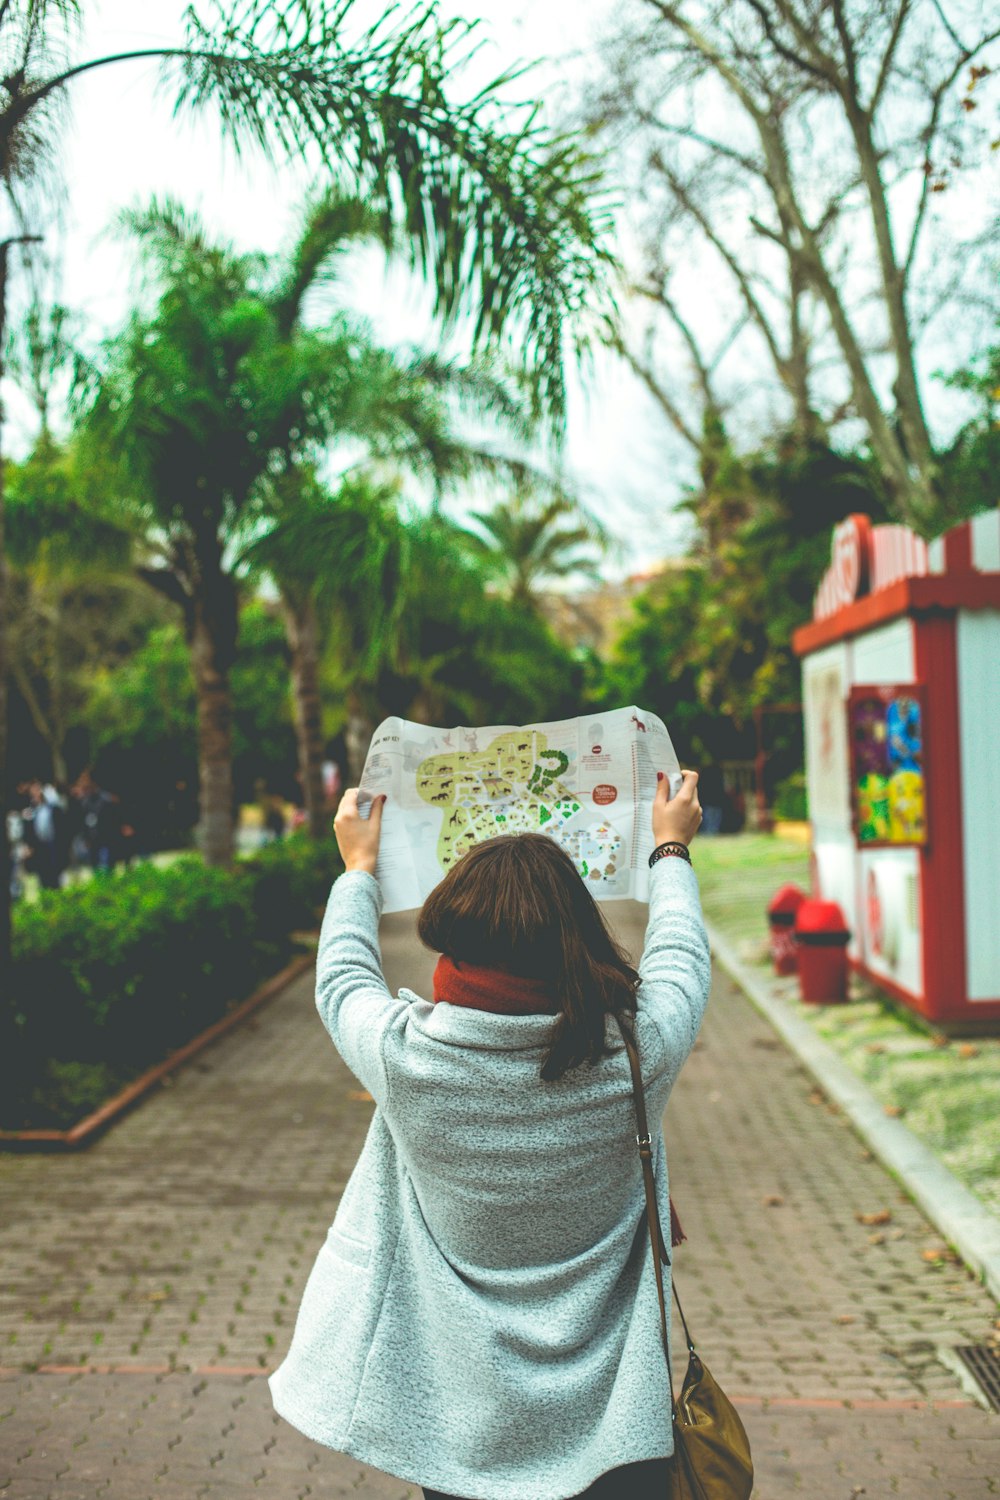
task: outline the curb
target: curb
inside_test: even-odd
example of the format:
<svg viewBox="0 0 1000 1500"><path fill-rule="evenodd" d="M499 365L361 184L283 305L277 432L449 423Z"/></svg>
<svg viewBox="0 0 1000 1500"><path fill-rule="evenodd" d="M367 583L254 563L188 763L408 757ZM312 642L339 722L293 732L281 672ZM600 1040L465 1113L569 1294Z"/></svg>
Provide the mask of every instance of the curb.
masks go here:
<svg viewBox="0 0 1000 1500"><path fill-rule="evenodd" d="M0 1150L17 1151L71 1151L89 1146L95 1138L131 1108L160 1081L238 1025L316 962L312 953L298 956L238 1006L160 1062L154 1065L92 1112L67 1130L44 1130L0 1131Z"/></svg>
<svg viewBox="0 0 1000 1500"><path fill-rule="evenodd" d="M991 1213L903 1123L886 1115L880 1102L807 1022L774 997L764 982L738 958L730 942L712 924L706 924L712 950L717 960L813 1076L825 1094L840 1106L876 1158L897 1176L902 1185L968 1267L976 1273L993 1296L1000 1302L1000 1218Z"/></svg>

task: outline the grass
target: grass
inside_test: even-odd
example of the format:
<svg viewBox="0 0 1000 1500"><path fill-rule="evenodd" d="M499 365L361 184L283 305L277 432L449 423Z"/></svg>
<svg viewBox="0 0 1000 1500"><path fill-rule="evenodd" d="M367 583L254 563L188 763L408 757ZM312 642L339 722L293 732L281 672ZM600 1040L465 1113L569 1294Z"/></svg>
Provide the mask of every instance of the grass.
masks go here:
<svg viewBox="0 0 1000 1500"><path fill-rule="evenodd" d="M963 1040L947 1038L864 979L852 975L848 1004L827 1006L803 1005L797 1008L838 1055L863 1080L891 1114L898 1115L987 1206L1000 1214L1000 1036ZM808 850L800 844L764 833L699 839L693 850L706 918L736 945L742 960L773 976L768 956L766 904L780 885L790 881L809 889ZM773 980L777 992L795 1005L798 991L794 980Z"/></svg>

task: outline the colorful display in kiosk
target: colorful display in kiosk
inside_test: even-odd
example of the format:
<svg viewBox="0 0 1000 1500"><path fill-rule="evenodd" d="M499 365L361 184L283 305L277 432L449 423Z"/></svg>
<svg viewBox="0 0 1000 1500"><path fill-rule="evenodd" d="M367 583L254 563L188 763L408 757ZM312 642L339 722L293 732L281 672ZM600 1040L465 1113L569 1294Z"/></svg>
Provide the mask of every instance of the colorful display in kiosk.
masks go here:
<svg viewBox="0 0 1000 1500"><path fill-rule="evenodd" d="M859 846L908 846L926 844L925 770L923 757L925 706L922 688L913 684L890 686L852 686L848 707L854 828Z"/></svg>

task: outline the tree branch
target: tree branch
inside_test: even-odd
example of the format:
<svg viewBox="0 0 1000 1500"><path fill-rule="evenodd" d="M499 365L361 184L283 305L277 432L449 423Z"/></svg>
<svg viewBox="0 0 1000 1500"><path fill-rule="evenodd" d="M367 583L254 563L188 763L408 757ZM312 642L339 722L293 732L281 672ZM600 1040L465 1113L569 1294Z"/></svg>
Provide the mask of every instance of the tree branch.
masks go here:
<svg viewBox="0 0 1000 1500"><path fill-rule="evenodd" d="M762 333L778 373L781 378L785 362L770 324L742 266L721 239L702 208L690 195L687 188L665 163L660 163L659 168L683 208L698 224L706 238L729 269L735 281L750 315ZM787 255L794 253L786 241L781 245Z"/></svg>
<svg viewBox="0 0 1000 1500"><path fill-rule="evenodd" d="M955 45L964 56L971 55L953 28L944 11L939 0L932 0L932 5L942 25Z"/></svg>
<svg viewBox="0 0 1000 1500"><path fill-rule="evenodd" d="M745 172L764 179L764 173L759 162L735 149L702 134L688 127L672 125L668 122L660 120L654 113L641 109L636 109L636 117L639 122L666 134L689 140L705 147L713 154L733 162Z"/></svg>
<svg viewBox="0 0 1000 1500"><path fill-rule="evenodd" d="M850 90L850 98L855 108L862 109L858 88L857 68L855 48L844 9L843 0L832 0L834 20L843 51L846 74L846 80Z"/></svg>
<svg viewBox="0 0 1000 1500"><path fill-rule="evenodd" d="M816 46L812 33L802 28L791 8L779 3L779 10L792 27L800 43L810 54L814 60L810 62L801 51L796 51L783 42L777 34L770 14L762 0L746 0L752 10L757 14L767 39L777 53L799 71L804 71L826 85L834 82L836 71L834 62Z"/></svg>
<svg viewBox="0 0 1000 1500"><path fill-rule="evenodd" d="M899 6L873 92L867 108L870 118L875 116L887 81L890 75L893 59L904 28L904 24L910 12L911 0L900 0Z"/></svg>
<svg viewBox="0 0 1000 1500"><path fill-rule="evenodd" d="M925 172L906 256L900 273L902 284L905 290L911 273L928 205L932 174L926 169L931 163L931 149L939 127L941 111L947 94L964 67L980 52L1000 37L1000 27L992 32L983 37L972 51L965 53L957 60L949 73L939 84L932 94L932 106L928 123L921 135L925 148Z"/></svg>
<svg viewBox="0 0 1000 1500"><path fill-rule="evenodd" d="M619 335L613 335L609 342L611 347L621 356L643 384L679 435L693 448L696 453L700 453L702 444L700 435L689 426L676 403L668 396L651 370L624 342Z"/></svg>

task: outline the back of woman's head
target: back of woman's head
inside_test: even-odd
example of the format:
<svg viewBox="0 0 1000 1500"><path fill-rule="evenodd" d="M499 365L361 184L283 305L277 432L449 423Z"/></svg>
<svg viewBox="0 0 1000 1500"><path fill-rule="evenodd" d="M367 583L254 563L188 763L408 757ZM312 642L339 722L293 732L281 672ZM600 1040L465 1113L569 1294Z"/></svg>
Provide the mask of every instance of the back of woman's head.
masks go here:
<svg viewBox="0 0 1000 1500"><path fill-rule="evenodd" d="M585 1060L595 1063L605 1050L605 1016L635 1011L639 976L608 929L601 911L569 856L549 836L530 833L495 837L473 847L450 871L426 899L418 921L418 934L425 945L457 962L501 969L518 976L542 980L550 986L560 1012L541 1076L551 1081Z"/></svg>

